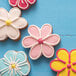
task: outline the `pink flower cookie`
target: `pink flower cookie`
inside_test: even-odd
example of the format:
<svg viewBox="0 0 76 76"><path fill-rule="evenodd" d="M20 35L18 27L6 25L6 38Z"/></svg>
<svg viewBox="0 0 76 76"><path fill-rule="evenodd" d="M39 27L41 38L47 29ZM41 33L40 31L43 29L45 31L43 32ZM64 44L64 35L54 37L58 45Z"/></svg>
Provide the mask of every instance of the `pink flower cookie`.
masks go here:
<svg viewBox="0 0 76 76"><path fill-rule="evenodd" d="M70 52L69 52L65 49L61 48L63 49L59 49L56 54L57 58L51 61L50 66L50 67L53 71L57 72L57 76L76 76L76 49L75 49Z"/></svg>
<svg viewBox="0 0 76 76"><path fill-rule="evenodd" d="M16 7L16 6L23 10L24 10L28 9L30 5L35 4L36 0L9 0L9 4L14 7Z"/></svg>
<svg viewBox="0 0 76 76"><path fill-rule="evenodd" d="M30 36L25 37L22 42L23 47L27 48L31 48L30 53L29 54L31 59L36 60L37 59L42 55L43 55L47 58L51 58L54 54L54 47L52 47L56 45L60 42L60 38L59 35L55 34L52 34L52 26L49 24L44 24L41 29L38 27L34 25L31 25L28 29L28 33L29 31Z"/></svg>
<svg viewBox="0 0 76 76"><path fill-rule="evenodd" d="M2 41L8 38L12 39L13 40L19 40L21 35L20 34L19 28L20 29L26 28L28 24L26 20L24 18L20 17L21 15L21 10L15 7L16 8L12 8L9 12L3 8L0 8L0 41Z"/></svg>

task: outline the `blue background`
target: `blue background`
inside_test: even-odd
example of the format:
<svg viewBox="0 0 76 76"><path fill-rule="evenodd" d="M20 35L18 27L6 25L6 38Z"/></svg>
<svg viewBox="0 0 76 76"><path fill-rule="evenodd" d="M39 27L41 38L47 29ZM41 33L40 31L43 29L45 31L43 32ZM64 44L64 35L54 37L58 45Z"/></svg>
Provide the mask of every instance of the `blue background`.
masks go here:
<svg viewBox="0 0 76 76"><path fill-rule="evenodd" d="M21 39L17 42L13 41L9 39L3 42L0 42L0 58L2 58L5 53L9 50L23 51L27 53L31 66L31 71L29 75L30 76L56 76L56 73L51 70L49 66L50 61L56 57L56 51L60 48L65 48L69 51L73 50L71 49L76 49L76 0L37 0L37 3L34 5L29 9L25 11L22 11L22 16L28 21L29 25L28 27L32 24L34 24L40 27L44 24L46 23L50 23L53 27L53 33L59 34L61 38L61 43L57 46L55 48L55 54L53 58L51 59L47 59L44 57L43 56L39 59L35 61L32 61L29 57L29 49L25 49L23 48L21 43L23 38L24 37L28 35L27 28L26 29L21 31ZM11 8L10 4L9 6L8 0L0 0L0 7L2 7L8 10L8 12Z"/></svg>

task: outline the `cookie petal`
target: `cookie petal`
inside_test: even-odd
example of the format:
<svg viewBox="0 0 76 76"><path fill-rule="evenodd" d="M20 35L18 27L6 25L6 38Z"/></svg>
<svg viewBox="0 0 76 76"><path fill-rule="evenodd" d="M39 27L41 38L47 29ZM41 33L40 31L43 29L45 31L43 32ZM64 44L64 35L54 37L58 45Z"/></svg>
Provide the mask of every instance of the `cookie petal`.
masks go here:
<svg viewBox="0 0 76 76"><path fill-rule="evenodd" d="M59 49L56 54L58 59L62 60L68 63L69 59L69 54L67 50L62 48L63 49Z"/></svg>
<svg viewBox="0 0 76 76"><path fill-rule="evenodd" d="M68 76L76 76L76 73L71 70L70 71L70 75Z"/></svg>
<svg viewBox="0 0 76 76"><path fill-rule="evenodd" d="M27 61L27 56L24 52L20 51L21 52L17 52L16 59L16 61L19 60L18 64L19 63L23 63Z"/></svg>
<svg viewBox="0 0 76 76"><path fill-rule="evenodd" d="M76 49L72 50L70 53L70 57L71 63L72 63L76 62Z"/></svg>
<svg viewBox="0 0 76 76"><path fill-rule="evenodd" d="M75 72L76 72L76 58L75 60L76 56L76 49L75 49L71 51L70 54L70 58L72 65L73 63L72 67L72 71Z"/></svg>
<svg viewBox="0 0 76 76"><path fill-rule="evenodd" d="M7 52L6 52L4 56L10 63L11 60L15 61L15 59L17 52L16 52L12 50L11 50Z"/></svg>
<svg viewBox="0 0 76 76"><path fill-rule="evenodd" d="M30 71L30 64L29 63L25 63L25 65L19 67L22 69L20 70L22 73L22 75L28 75Z"/></svg>
<svg viewBox="0 0 76 76"><path fill-rule="evenodd" d="M6 31L7 33L6 26L3 27L0 27L0 41L2 41L6 39L7 38L7 34Z"/></svg>
<svg viewBox="0 0 76 76"><path fill-rule="evenodd" d="M9 0L9 4L14 7L15 6L17 6L18 0Z"/></svg>
<svg viewBox="0 0 76 76"><path fill-rule="evenodd" d="M56 60L56 59L52 61L51 60L50 67L53 71L60 72L64 70L66 65L66 64L59 60Z"/></svg>
<svg viewBox="0 0 76 76"><path fill-rule="evenodd" d="M71 67L73 72L75 72L76 74L76 62L74 63L73 63L72 67Z"/></svg>
<svg viewBox="0 0 76 76"><path fill-rule="evenodd" d="M7 34L10 39L14 40L18 40L20 37L20 31L18 29L11 27L13 26L8 26L7 29Z"/></svg>
<svg viewBox="0 0 76 76"><path fill-rule="evenodd" d="M20 8L24 10L28 9L29 7L29 5L27 1L25 0L20 0L18 4L19 8Z"/></svg>
<svg viewBox="0 0 76 76"><path fill-rule="evenodd" d="M6 9L2 8L0 8L0 19L6 21L8 18L8 11Z"/></svg>
<svg viewBox="0 0 76 76"><path fill-rule="evenodd" d="M63 75L68 76L72 76L67 74L70 74L68 73L68 69L63 70L62 72L58 72L57 76L65 76Z"/></svg>
<svg viewBox="0 0 76 76"><path fill-rule="evenodd" d="M54 48L51 46L44 44L42 44L42 52L45 57L50 58L54 55Z"/></svg>
<svg viewBox="0 0 76 76"><path fill-rule="evenodd" d="M17 19L21 16L21 10L19 8L15 7L13 8L9 11L9 18L12 22L13 21Z"/></svg>
<svg viewBox="0 0 76 76"><path fill-rule="evenodd" d="M32 47L29 54L31 59L35 60L39 58L41 55L41 45L37 44L39 45L34 45L36 46Z"/></svg>
<svg viewBox="0 0 76 76"><path fill-rule="evenodd" d="M2 59L0 59L0 73L1 73L7 70L8 69L8 65L4 64L7 63Z"/></svg>
<svg viewBox="0 0 76 76"><path fill-rule="evenodd" d="M29 34L37 39L41 38L40 37L40 31L38 27L34 25L31 25L28 29Z"/></svg>
<svg viewBox="0 0 76 76"><path fill-rule="evenodd" d="M27 0L30 4L34 4L36 1L37 0Z"/></svg>
<svg viewBox="0 0 76 76"><path fill-rule="evenodd" d="M12 26L14 26L16 28L22 29L26 27L28 25L27 21L23 18L18 18L17 20L13 21Z"/></svg>
<svg viewBox="0 0 76 76"><path fill-rule="evenodd" d="M25 37L22 42L22 45L26 48L28 48L34 46L36 44L38 44L37 40L34 38L30 36L26 37Z"/></svg>
<svg viewBox="0 0 76 76"><path fill-rule="evenodd" d="M44 43L46 43L53 46L57 45L60 41L60 39L59 35L53 34L49 36L44 40Z"/></svg>
<svg viewBox="0 0 76 76"><path fill-rule="evenodd" d="M0 75L3 76L9 76L9 72L8 74L9 70L7 71L6 69L6 72L1 75L0 73Z"/></svg>
<svg viewBox="0 0 76 76"><path fill-rule="evenodd" d="M6 23L2 20L0 20L0 28L4 26L5 24Z"/></svg>
<svg viewBox="0 0 76 76"><path fill-rule="evenodd" d="M45 38L52 33L52 26L49 24L44 24L41 29L41 38L45 39L43 38Z"/></svg>

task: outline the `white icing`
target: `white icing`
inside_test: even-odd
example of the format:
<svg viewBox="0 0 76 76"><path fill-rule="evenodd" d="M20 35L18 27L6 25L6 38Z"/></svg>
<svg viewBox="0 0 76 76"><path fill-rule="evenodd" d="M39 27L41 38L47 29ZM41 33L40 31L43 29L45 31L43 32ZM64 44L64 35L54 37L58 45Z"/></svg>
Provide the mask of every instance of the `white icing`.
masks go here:
<svg viewBox="0 0 76 76"><path fill-rule="evenodd" d="M24 18L20 17L21 13L20 9L16 7L14 8L12 8L9 12L2 8L0 8L0 41L4 40L8 37L13 40L17 40L20 36L19 28L20 29L21 29L27 26L27 22ZM9 23L11 25L7 25L6 22L8 20L12 21Z"/></svg>
<svg viewBox="0 0 76 76"><path fill-rule="evenodd" d="M20 60L19 59L16 61L17 52L14 51L12 51L16 53L15 58L14 58L14 56L13 56L13 59L10 57L10 60L8 60L8 58L6 56L7 53L8 53L9 51L4 55L5 58L2 59L4 60L4 64L9 65L8 67L4 68L4 69L0 70L1 74L0 75L2 76L2 74L3 74L8 71L8 75L10 73L10 76L13 76L13 71L15 71L15 76L18 73L20 76L27 75L30 72L30 64L28 62L26 62L27 60L26 59L27 59L27 56L25 54L23 54L25 56L25 60L19 63ZM21 68L20 67L26 65L27 63L29 67L29 70L27 74L25 74L20 71ZM17 66L13 69L13 68L11 68L11 64L15 64ZM25 53L21 51L19 52L18 53ZM11 72L11 73L10 73Z"/></svg>
<svg viewBox="0 0 76 76"><path fill-rule="evenodd" d="M14 20L15 20L21 16L21 10L19 8L15 7L16 8L12 8L9 12L9 19L13 21Z"/></svg>
<svg viewBox="0 0 76 76"><path fill-rule="evenodd" d="M3 8L0 8L0 19L5 21L6 20L8 19L8 11Z"/></svg>
<svg viewBox="0 0 76 76"><path fill-rule="evenodd" d="M27 1L31 4L33 4L37 1L35 0L32 2L31 2L28 0Z"/></svg>
<svg viewBox="0 0 76 76"><path fill-rule="evenodd" d="M20 0L18 2L18 7L22 9L27 9L29 6L28 2L25 0L25 1L27 5L27 7L23 8L25 7L21 7L20 4L19 6ZM23 0L20 1L23 3L24 3Z"/></svg>

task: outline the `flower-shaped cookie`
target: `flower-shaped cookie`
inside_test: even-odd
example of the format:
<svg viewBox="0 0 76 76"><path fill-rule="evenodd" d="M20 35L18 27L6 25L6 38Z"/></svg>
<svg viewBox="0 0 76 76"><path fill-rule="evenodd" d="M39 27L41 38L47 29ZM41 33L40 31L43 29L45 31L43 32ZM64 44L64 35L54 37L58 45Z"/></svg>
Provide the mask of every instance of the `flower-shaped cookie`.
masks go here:
<svg viewBox="0 0 76 76"><path fill-rule="evenodd" d="M0 8L0 41L2 41L8 38L8 37L13 40L17 40L20 39L20 33L19 29L23 29L23 28L27 27L28 23L27 22L24 18L20 17L21 13L20 9L19 9L15 7L16 8L12 8L9 12L8 14L8 11L3 8Z"/></svg>
<svg viewBox="0 0 76 76"><path fill-rule="evenodd" d="M75 49L70 52L69 52L65 49L59 49L56 54L57 58L52 61L51 60L50 66L52 70L57 72L57 76L76 76L76 49Z"/></svg>
<svg viewBox="0 0 76 76"><path fill-rule="evenodd" d="M36 3L36 0L9 0L9 4L14 7L16 7L16 6L23 10L24 10L28 9L30 5L32 5Z"/></svg>
<svg viewBox="0 0 76 76"><path fill-rule="evenodd" d="M42 28L41 29L34 25L31 25L28 29L28 33L29 31L30 36L25 37L22 42L22 45L26 48L30 48L31 47L30 53L29 54L32 60L33 58L33 60L37 59L42 55L43 55L47 58L49 58L53 56L54 54L54 47L52 47L56 45L60 42L60 38L59 35L55 34L52 34L52 26L49 24L44 24Z"/></svg>
<svg viewBox="0 0 76 76"><path fill-rule="evenodd" d="M21 76L28 75L28 74L30 71L30 64L27 59L27 57L25 53L21 51L20 52L12 51L8 51L4 56L4 58L0 59L0 76Z"/></svg>

